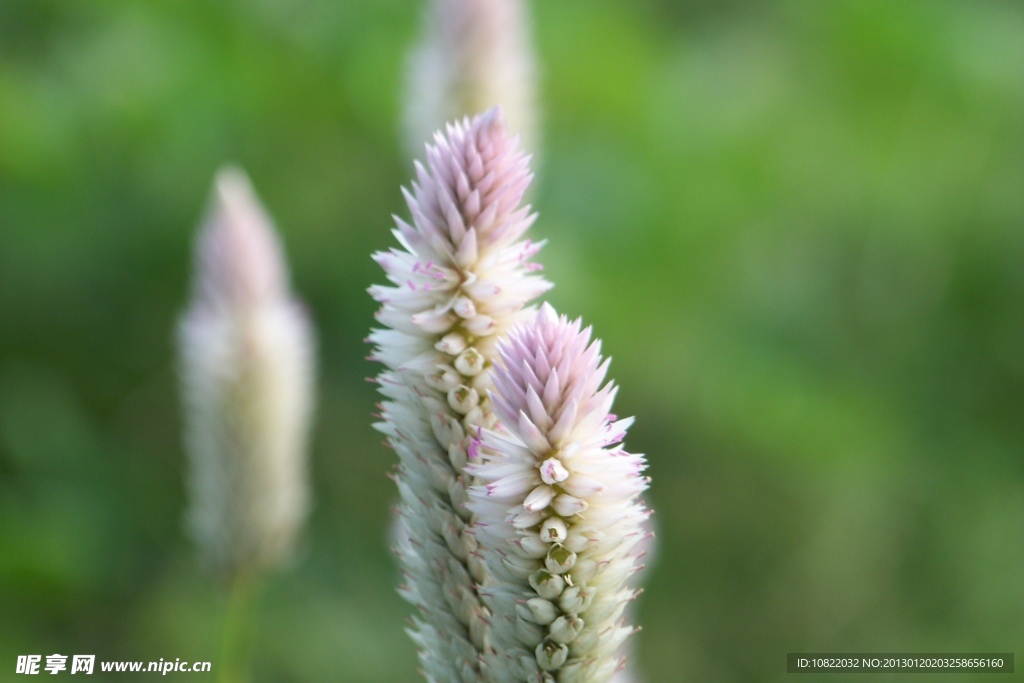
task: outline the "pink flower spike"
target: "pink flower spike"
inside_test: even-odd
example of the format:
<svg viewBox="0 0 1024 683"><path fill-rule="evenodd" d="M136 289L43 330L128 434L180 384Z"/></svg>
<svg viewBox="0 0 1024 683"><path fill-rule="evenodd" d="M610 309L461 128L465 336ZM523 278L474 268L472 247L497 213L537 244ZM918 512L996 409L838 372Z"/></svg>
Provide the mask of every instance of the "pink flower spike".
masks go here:
<svg viewBox="0 0 1024 683"><path fill-rule="evenodd" d="M382 305L376 318L383 328L372 331L373 356L386 367L378 379L384 399L376 428L386 434L402 465L394 477L402 499L397 525L399 555L408 586L402 594L418 611L412 632L419 649L422 669L435 681L485 682L483 658L490 653L488 611L477 588L487 580L485 563L480 562L473 516L465 504L476 466L487 457L481 448L488 432L499 428L489 393L497 342L523 315L528 302L551 287L544 279L533 275L514 257L522 248L523 232L529 227L528 210L520 207L530 179L526 158L507 133L501 112L494 108L485 114L449 125L427 149L426 164L416 164L416 181L404 193L412 218L411 224L396 218L398 247L376 257L390 284L371 286L368 293ZM536 472L527 468L508 480L493 483L487 495L495 506L540 482Z"/></svg>
<svg viewBox="0 0 1024 683"><path fill-rule="evenodd" d="M484 430L482 462L473 466L480 483L469 490L470 508L478 517L480 548L490 573L503 588L488 595L485 602L495 617L491 640L500 656L493 664L503 672L500 681L547 680L607 680L620 664L619 646L631 630L617 622L634 593L623 588L640 566L633 548L648 535L644 525L649 514L639 496L647 487L643 456L627 454L621 447L607 448L608 410L616 388L610 383L600 387L607 365L599 353L599 340L590 341L590 329L559 315L546 303L534 317L517 325L498 345L499 366L495 369L493 405L507 433ZM525 614L516 602L524 601L545 612ZM614 429L620 441L631 420L617 422ZM531 479L524 478L523 472L537 472ZM497 489L504 493L499 498L491 495ZM534 626L522 628L524 618Z"/></svg>

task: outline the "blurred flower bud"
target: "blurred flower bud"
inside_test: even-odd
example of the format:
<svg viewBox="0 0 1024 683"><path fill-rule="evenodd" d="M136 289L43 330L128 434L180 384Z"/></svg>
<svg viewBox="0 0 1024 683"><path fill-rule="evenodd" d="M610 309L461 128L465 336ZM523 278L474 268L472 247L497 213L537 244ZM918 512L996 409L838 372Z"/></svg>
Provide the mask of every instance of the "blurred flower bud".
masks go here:
<svg viewBox="0 0 1024 683"><path fill-rule="evenodd" d="M510 133L520 135L526 149L534 151L536 138L535 87L535 63L529 35L527 9L524 0L430 0L424 36L410 57L404 119L406 141L409 153L416 156L435 131L443 127L446 122L482 112L496 106L503 108Z"/></svg>
<svg viewBox="0 0 1024 683"><path fill-rule="evenodd" d="M313 404L314 374L314 337L306 313L290 293L283 253L275 231L242 172L231 168L218 173L212 205L196 240L193 296L178 329L190 501L186 522L205 562L228 577L256 572L281 564L291 557L308 507L307 472L305 452Z"/></svg>

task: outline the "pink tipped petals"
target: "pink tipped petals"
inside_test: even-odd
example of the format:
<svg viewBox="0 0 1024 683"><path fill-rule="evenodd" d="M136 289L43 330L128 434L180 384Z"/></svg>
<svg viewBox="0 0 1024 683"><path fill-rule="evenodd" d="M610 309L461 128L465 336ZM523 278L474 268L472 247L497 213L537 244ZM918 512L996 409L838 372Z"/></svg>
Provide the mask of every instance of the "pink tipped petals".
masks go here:
<svg viewBox="0 0 1024 683"><path fill-rule="evenodd" d="M496 680L509 683L525 680L606 680L620 665L619 645L633 629L621 627L621 613L634 593L623 585L640 568L636 546L646 535L647 510L638 496L647 488L644 457L617 447L633 418L608 423L616 386L603 383L609 364L600 356L600 343L577 321L569 321L545 304L535 316L517 325L498 345L499 363L493 374L493 401L507 432L484 431L480 462L472 468L482 485L469 489L470 509L477 513L477 531L484 560L504 587L485 600L494 614L492 640L500 658ZM521 606L525 604L545 605L544 619ZM509 504L505 509L493 502L498 491Z"/></svg>
<svg viewBox="0 0 1024 683"><path fill-rule="evenodd" d="M374 285L368 292L381 305L376 318L382 328L371 332L372 358L385 364L377 382L384 397L376 428L385 433L401 464L394 477L402 499L398 519L398 553L407 585L402 594L419 609L411 634L419 647L421 666L431 680L483 683L492 616L478 589L488 580L489 570L480 557L477 528L466 505L473 478L487 452L516 458L529 450L499 431L498 416L507 405L493 405L490 396L497 338L513 326L530 300L551 287L518 259L525 246L519 241L530 209L520 206L531 177L525 156L507 133L501 112L496 110L446 126L427 148L426 162L416 165L412 187L403 191L412 221L397 219L394 234L400 246L374 256L389 284ZM529 527L542 522L555 492L539 491L525 508L522 502L543 483L536 467L515 465L479 489L480 504L500 526L512 528L507 521ZM520 560L511 546L505 551L512 566L519 566ZM541 540L516 546L537 554ZM534 427L532 446L544 442L540 428Z"/></svg>

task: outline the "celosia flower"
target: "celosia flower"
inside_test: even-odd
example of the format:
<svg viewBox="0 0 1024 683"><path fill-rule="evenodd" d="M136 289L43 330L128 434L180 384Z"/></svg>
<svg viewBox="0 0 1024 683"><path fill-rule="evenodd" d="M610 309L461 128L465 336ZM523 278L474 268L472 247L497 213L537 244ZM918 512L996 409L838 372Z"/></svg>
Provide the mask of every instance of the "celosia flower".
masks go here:
<svg viewBox="0 0 1024 683"><path fill-rule="evenodd" d="M529 38L527 9L523 0L432 0L428 11L426 31L420 44L410 56L404 121L407 143L411 154L416 154L433 133L447 122L498 106L503 108L510 131L523 137L530 150L535 136L535 63Z"/></svg>
<svg viewBox="0 0 1024 683"><path fill-rule="evenodd" d="M382 304L376 317L387 329L374 330L369 339L375 346L372 357L388 368L377 377L384 400L378 427L400 458L395 478L400 493L398 553L406 583L400 590L404 597L420 609L410 633L419 648L422 667L429 680L444 683L481 680L481 654L487 650L487 611L480 601L476 586L485 576L470 529L470 513L464 507L469 480L464 472L467 462L477 457L474 438L482 430L495 425L488 395L495 340L513 325L527 303L551 287L529 261L541 245L520 239L535 218L528 207L518 206L531 179L526 156L517 151L496 109L449 127L427 149L427 166L416 164L417 180L405 195L413 220L411 225L397 218L394 234L402 247L374 254L392 284L370 287L370 294Z"/></svg>
<svg viewBox="0 0 1024 683"><path fill-rule="evenodd" d="M179 327L180 371L183 391L190 497L187 525L207 562L230 577L256 572L289 559L308 507L305 450L313 402L314 340L304 309L290 294L283 254L271 222L259 204L246 177L235 169L218 173L213 204L197 239L193 296Z"/></svg>
<svg viewBox="0 0 1024 683"><path fill-rule="evenodd" d="M639 567L637 545L645 537L644 523L649 514L639 496L647 486L644 456L626 452L620 445L633 418L619 420L609 413L617 389L610 382L602 386L609 362L601 359L599 342L590 343L590 328L580 331L580 321L570 322L545 304L534 320L519 325L499 346L500 361L493 375L493 406L505 430L482 430L481 460L468 468L481 482L470 490L470 508L477 516L478 537L494 582L484 592L485 603L493 612L491 637L495 652L487 666L499 682L554 681L561 683L608 681L623 664L618 650L633 629L622 623L622 611L636 593L625 582Z"/></svg>

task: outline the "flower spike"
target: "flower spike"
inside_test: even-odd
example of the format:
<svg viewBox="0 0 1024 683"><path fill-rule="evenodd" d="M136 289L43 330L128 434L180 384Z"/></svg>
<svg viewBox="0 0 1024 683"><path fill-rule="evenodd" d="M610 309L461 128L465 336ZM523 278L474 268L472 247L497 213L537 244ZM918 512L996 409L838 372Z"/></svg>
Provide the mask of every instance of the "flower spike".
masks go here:
<svg viewBox="0 0 1024 683"><path fill-rule="evenodd" d="M497 339L525 314L524 306L551 286L531 269L530 259L542 245L521 238L534 219L529 207L519 207L531 178L526 158L507 134L500 112L496 109L447 127L426 150L426 164L416 164L416 179L405 193L412 223L396 218L395 236L400 246L374 255L391 284L371 286L370 293L381 305L376 317L382 328L371 332L372 357L386 367L377 379L384 398L377 427L400 458L395 480L401 496L396 549L407 582L399 592L420 610L409 632L419 649L422 668L428 680L443 683L487 680L481 664L488 651L490 613L482 602L478 588L486 579L486 569L478 557L478 545L465 504L470 480L464 469L477 455L479 433L497 426L489 395Z"/></svg>
<svg viewBox="0 0 1024 683"><path fill-rule="evenodd" d="M601 361L599 340L591 343L591 330L560 316L546 303L533 320L518 325L498 347L499 364L494 373L493 405L506 431L483 429L480 460L467 468L481 483L470 490L470 509L478 518L477 534L495 585L489 586L484 602L493 613L492 641L495 649L487 666L499 683L530 681L567 683L609 681L623 663L618 651L634 628L623 624L622 612L635 595L626 580L639 569L637 544L645 537L644 523L649 514L639 496L647 487L644 456L625 452L620 444L633 418L619 420L609 413L617 390L612 383L603 384L609 361Z"/></svg>
<svg viewBox="0 0 1024 683"><path fill-rule="evenodd" d="M314 373L314 337L305 310L292 296L282 249L271 223L242 171L227 169L217 174L213 203L196 243L194 293L178 331L191 504L186 522L207 563L230 578L270 568L289 560L309 504L305 451L313 403Z"/></svg>

